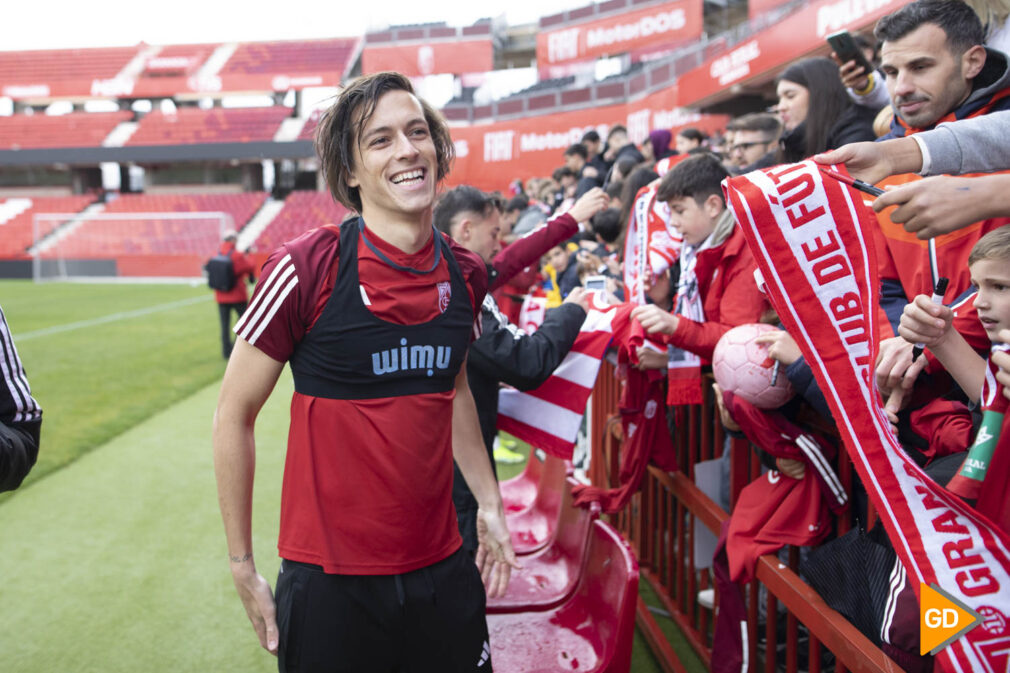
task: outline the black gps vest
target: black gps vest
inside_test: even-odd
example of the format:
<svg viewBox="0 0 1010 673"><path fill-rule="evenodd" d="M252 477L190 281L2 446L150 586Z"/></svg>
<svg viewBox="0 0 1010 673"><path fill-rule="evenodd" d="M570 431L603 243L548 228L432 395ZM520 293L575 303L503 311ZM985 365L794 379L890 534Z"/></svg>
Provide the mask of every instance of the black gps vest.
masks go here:
<svg viewBox="0 0 1010 673"><path fill-rule="evenodd" d="M474 315L463 275L448 244L440 233L434 230L435 262L430 270L417 270L397 265L376 249L365 236L365 242L384 262L396 268L418 274L430 273L438 267L442 257L446 258L450 273L448 307L430 322L414 325L399 325L377 318L364 304L360 288L357 251L361 220L356 218L342 224L340 231L338 270L332 294L315 324L293 352L290 361L296 391L304 395L334 399L369 399L448 391L452 389L469 344Z"/></svg>

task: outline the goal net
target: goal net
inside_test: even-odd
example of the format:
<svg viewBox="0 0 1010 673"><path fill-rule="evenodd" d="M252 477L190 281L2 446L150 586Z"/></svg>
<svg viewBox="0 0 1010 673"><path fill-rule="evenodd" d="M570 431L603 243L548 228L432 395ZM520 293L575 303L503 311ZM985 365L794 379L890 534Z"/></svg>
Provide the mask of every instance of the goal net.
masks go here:
<svg viewBox="0 0 1010 673"><path fill-rule="evenodd" d="M57 280L84 281L126 280L133 281L179 281L199 279L204 275L203 264L218 251L223 234L235 226L231 215L224 212L207 212L85 213L38 213L33 216L33 277L36 282Z"/></svg>

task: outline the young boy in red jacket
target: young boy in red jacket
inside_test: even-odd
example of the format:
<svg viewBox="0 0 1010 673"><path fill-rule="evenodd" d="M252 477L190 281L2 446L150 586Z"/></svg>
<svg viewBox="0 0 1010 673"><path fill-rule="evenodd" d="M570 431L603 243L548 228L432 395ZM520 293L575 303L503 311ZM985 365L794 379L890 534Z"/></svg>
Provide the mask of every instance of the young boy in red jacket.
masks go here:
<svg viewBox="0 0 1010 673"><path fill-rule="evenodd" d="M754 281L755 263L742 233L725 203L720 182L730 176L713 155L703 154L685 159L663 177L657 192L657 198L668 203L671 211L671 225L677 229L683 240L679 263L680 273L674 310L670 313L652 304L638 307L631 314L649 334L663 333L667 343L709 361L720 337L733 326L757 322L770 306Z"/></svg>

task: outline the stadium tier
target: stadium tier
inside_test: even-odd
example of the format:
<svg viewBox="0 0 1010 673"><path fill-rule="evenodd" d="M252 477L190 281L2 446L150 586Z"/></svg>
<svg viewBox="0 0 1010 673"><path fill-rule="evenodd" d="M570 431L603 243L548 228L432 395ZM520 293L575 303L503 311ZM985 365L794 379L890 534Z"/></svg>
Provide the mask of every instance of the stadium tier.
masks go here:
<svg viewBox="0 0 1010 673"><path fill-rule="evenodd" d="M321 111L317 109L312 111L302 127L297 138L299 140L314 140L315 135L315 131L321 116Z"/></svg>
<svg viewBox="0 0 1010 673"><path fill-rule="evenodd" d="M83 195L79 196L16 198L0 199L0 259L27 259L27 250L31 247L35 236L33 225L34 215L41 213L78 213L94 200L94 196ZM45 236L59 223L55 221L39 222L40 229L39 236Z"/></svg>
<svg viewBox="0 0 1010 673"><path fill-rule="evenodd" d="M224 75L235 74L258 74L278 72L290 75L303 73L334 72L343 73L357 43L356 39L318 40L248 43L242 43L218 74Z"/></svg>
<svg viewBox="0 0 1010 673"><path fill-rule="evenodd" d="M96 147L101 146L103 142L117 125L132 118L132 113L127 111L99 113L76 113L54 116L40 114L30 115L18 114L5 117L0 115L0 149L30 149L53 148Z"/></svg>
<svg viewBox="0 0 1010 673"><path fill-rule="evenodd" d="M141 77L151 77L187 76L194 74L219 45L171 45L160 48L157 54L146 60Z"/></svg>
<svg viewBox="0 0 1010 673"><path fill-rule="evenodd" d="M11 52L0 52L0 85L30 85L56 81L79 80L89 82L96 79L109 79L118 75L129 62L137 55L138 47L124 47L120 48L100 48Z"/></svg>
<svg viewBox="0 0 1010 673"><path fill-rule="evenodd" d="M348 212L341 204L335 202L329 192L294 191L286 199L283 208L260 235L255 242L256 249L261 252L270 252L284 242L294 238L306 231L330 223L339 224Z"/></svg>
<svg viewBox="0 0 1010 673"><path fill-rule="evenodd" d="M95 218L83 218L80 222L70 225L69 230L54 245L43 252L43 257L82 258L104 258L128 255L185 255L208 256L215 251L219 243L222 224L220 218L190 219L162 219L149 216L155 213L227 213L236 229L241 229L263 204L267 196L264 191L233 194L198 194L124 195L108 204L103 212ZM138 219L102 219L106 216L131 213L146 214Z"/></svg>
<svg viewBox="0 0 1010 673"><path fill-rule="evenodd" d="M179 108L175 113L152 112L144 117L135 133L130 138L126 146L195 144L200 143L251 142L271 142L283 120L292 114L291 108L277 106L266 108L241 108L235 109L215 108L207 110L196 108Z"/></svg>

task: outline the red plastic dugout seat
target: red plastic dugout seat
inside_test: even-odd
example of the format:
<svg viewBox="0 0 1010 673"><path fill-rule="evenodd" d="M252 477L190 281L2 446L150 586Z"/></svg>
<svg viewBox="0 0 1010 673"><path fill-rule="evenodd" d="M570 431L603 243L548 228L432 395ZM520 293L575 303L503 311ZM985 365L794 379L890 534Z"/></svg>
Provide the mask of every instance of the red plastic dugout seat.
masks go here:
<svg viewBox="0 0 1010 673"><path fill-rule="evenodd" d="M534 673L571 672L627 673L630 668L636 603L638 594L638 565L628 546L608 524L597 520L592 523L587 560L577 590L567 601L555 608L546 611L491 614L487 616L494 669L500 673Z"/></svg>
<svg viewBox="0 0 1010 673"><path fill-rule="evenodd" d="M543 466L535 497L527 508L512 512L506 511L506 520L510 530L513 547L518 556L530 554L546 546L550 541L556 529L567 476L571 469L570 462L548 455Z"/></svg>
<svg viewBox="0 0 1010 673"><path fill-rule="evenodd" d="M488 613L546 610L561 604L573 593L582 574L587 555L592 523L599 515L599 506L594 502L591 508L584 508L573 505L572 489L578 483L569 477L564 490L556 532L549 544L537 552L526 556L522 560L523 569L513 572L506 594L499 598L488 599L487 608Z"/></svg>
<svg viewBox="0 0 1010 673"><path fill-rule="evenodd" d="M508 480L501 482L499 485L505 512L519 512L530 506L535 499L543 469L544 461L539 458L536 450L532 450L522 473Z"/></svg>

